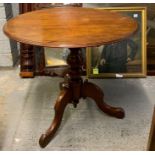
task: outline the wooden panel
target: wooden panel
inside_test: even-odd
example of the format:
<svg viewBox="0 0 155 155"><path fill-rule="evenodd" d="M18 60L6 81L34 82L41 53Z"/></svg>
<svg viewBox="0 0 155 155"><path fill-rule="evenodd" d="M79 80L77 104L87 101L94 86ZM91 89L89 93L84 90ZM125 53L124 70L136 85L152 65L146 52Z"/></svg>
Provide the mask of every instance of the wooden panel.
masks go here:
<svg viewBox="0 0 155 155"><path fill-rule="evenodd" d="M148 39L147 54L147 61L148 59L147 63L147 67L148 75L155 75L155 36L154 38L155 34L155 30L153 29L151 29L148 34Z"/></svg>
<svg viewBox="0 0 155 155"><path fill-rule="evenodd" d="M148 146L148 150L151 151L155 151L155 106L154 109L152 120L151 128L149 137Z"/></svg>
<svg viewBox="0 0 155 155"><path fill-rule="evenodd" d="M148 46L147 49L147 74L150 75L155 75L155 46Z"/></svg>

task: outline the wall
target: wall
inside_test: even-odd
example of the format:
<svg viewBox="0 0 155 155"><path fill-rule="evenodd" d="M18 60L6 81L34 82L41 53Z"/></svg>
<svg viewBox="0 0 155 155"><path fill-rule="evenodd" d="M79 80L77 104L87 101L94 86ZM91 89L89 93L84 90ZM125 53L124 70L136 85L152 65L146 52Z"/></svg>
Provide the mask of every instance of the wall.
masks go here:
<svg viewBox="0 0 155 155"><path fill-rule="evenodd" d="M9 40L9 38L4 34L2 28L3 30L3 25L5 24L7 20L13 17L12 4L5 3L7 4L0 3L0 67L7 67L14 66L18 59L18 55L17 44L15 41Z"/></svg>

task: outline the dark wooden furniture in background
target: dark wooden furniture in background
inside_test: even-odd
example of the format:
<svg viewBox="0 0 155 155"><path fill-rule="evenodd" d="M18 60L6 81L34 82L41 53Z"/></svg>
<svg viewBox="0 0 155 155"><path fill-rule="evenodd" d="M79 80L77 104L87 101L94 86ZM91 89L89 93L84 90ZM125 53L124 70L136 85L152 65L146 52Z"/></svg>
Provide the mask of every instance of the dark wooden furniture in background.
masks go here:
<svg viewBox="0 0 155 155"><path fill-rule="evenodd" d="M148 75L155 75L155 29L151 29L148 35L150 35L150 37L148 37L147 54L147 71Z"/></svg>
<svg viewBox="0 0 155 155"><path fill-rule="evenodd" d="M28 78L33 77L34 77L35 68L34 53L34 49L32 45L25 44L21 43L20 46L20 76L25 78L30 77ZM19 10L20 14L22 14L33 10L33 4L31 3L20 3L19 6Z"/></svg>
<svg viewBox="0 0 155 155"><path fill-rule="evenodd" d="M148 151L155 151L155 106L154 109L152 120L150 132L149 136L148 147L148 149L147 147Z"/></svg>
<svg viewBox="0 0 155 155"><path fill-rule="evenodd" d="M148 4L147 10L148 26L147 43L148 41L147 50L147 70L148 75L155 75L155 6L154 4L150 4L149 6Z"/></svg>
<svg viewBox="0 0 155 155"><path fill-rule="evenodd" d="M118 107L113 107L105 103L103 99L104 95L102 91L99 87L92 83L88 82L88 80L84 81L81 77L81 74L83 62L82 55L80 51L81 48L88 47L97 46L105 44L117 42L129 37L136 32L137 28L137 22L133 19L129 17L125 16L112 12L107 11L88 8L69 7L67 8L64 7L60 8L56 8L40 10L36 11L26 14L21 15L15 18L8 21L4 26L4 31L6 35L15 40L21 42L34 45L55 48L70 48L70 54L68 55L67 62L69 66L69 70L65 75L65 80L60 85L61 92L56 102L55 107L55 116L53 121L51 125L48 129L45 134L40 137L39 143L41 147L45 147L50 141L53 137L59 126L61 122L64 110L68 103L72 103L76 107L79 102L79 99L89 97L93 99L101 110L109 115L113 116L117 118L123 118L125 114L123 109ZM29 33L26 32L29 27Z"/></svg>
<svg viewBox="0 0 155 155"><path fill-rule="evenodd" d="M31 78L37 75L42 76L40 75L55 76L64 76L64 75L68 69L68 67L66 66L48 67L46 67L45 60L45 58L44 47L38 46L34 46L27 44L20 43L20 76L23 78ZM82 3L70 3L66 5L65 5L62 3L19 3L19 10L20 14L36 10L46 9L44 8L64 7L73 6L78 7L82 7ZM85 74L85 72L82 73Z"/></svg>

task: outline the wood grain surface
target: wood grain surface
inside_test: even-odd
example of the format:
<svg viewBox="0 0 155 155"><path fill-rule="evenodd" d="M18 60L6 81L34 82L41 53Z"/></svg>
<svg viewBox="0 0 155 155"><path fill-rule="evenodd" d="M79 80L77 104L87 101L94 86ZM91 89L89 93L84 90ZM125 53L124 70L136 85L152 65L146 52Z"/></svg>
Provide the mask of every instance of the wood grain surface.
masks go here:
<svg viewBox="0 0 155 155"><path fill-rule="evenodd" d="M98 46L104 44L116 42L131 36L136 31L137 27L137 22L133 19L129 17L116 13L104 10L99 10L91 8L67 7L62 8L53 8L35 11L28 13L23 14L16 17L8 21L4 26L4 31L7 36L17 41L24 43L41 46L52 47L56 47L60 48L61 47L72 48L85 47Z"/></svg>

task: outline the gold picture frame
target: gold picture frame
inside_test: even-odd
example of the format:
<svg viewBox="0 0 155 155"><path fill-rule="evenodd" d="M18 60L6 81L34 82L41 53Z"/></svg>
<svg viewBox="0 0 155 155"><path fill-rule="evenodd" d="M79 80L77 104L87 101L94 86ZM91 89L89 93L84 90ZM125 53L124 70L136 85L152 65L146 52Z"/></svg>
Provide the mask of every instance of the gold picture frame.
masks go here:
<svg viewBox="0 0 155 155"><path fill-rule="evenodd" d="M139 77L146 77L146 70L147 72L146 65L146 14L146 7L107 7L103 8L96 8L99 9L110 10L110 11L122 13L130 16L137 20L139 27L137 32L134 36L130 38L130 42L126 44L127 52L127 56L125 64L117 63L121 62L119 58L119 57L112 53L111 56L106 56L106 51L108 54L108 47L109 49L113 46L118 46L118 43L100 46L98 47L90 47L86 49L87 69L87 77L90 78L118 78ZM116 56L118 58L117 62Z"/></svg>

